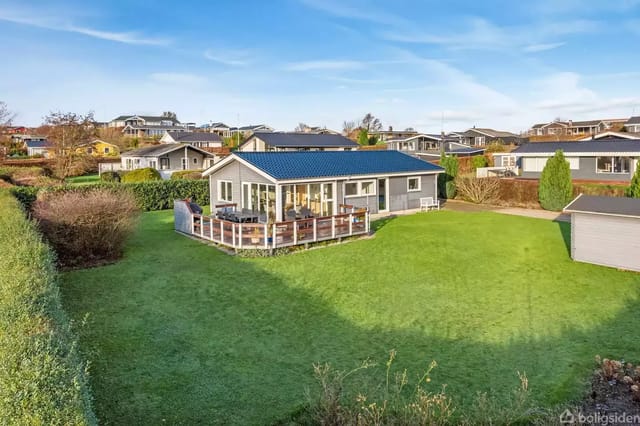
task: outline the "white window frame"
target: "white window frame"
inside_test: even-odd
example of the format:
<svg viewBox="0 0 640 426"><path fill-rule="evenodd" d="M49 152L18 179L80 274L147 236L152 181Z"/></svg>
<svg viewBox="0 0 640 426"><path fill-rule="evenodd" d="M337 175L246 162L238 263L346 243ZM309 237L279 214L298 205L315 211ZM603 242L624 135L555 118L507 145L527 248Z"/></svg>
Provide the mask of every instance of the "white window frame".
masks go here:
<svg viewBox="0 0 640 426"><path fill-rule="evenodd" d="M596 161L595 162L595 174L614 174L621 175L633 173L634 169L632 168L633 164L633 160L631 157L621 156L599 156L595 157ZM625 172L615 172L614 170L615 158L627 158L629 169ZM611 162L612 169L609 171L599 171L598 166L598 158L610 158Z"/></svg>
<svg viewBox="0 0 640 426"><path fill-rule="evenodd" d="M233 182L225 180L218 180L218 201L230 202L229 203L233 202ZM223 194L223 184L224 186L224 197Z"/></svg>
<svg viewBox="0 0 640 426"><path fill-rule="evenodd" d="M362 180L360 181L353 181L345 182L344 189L344 198L362 197L373 196L377 195L376 180ZM356 194L348 195L346 193L346 184L357 184L357 190ZM372 192L366 193L364 192L363 187L364 184L371 184Z"/></svg>
<svg viewBox="0 0 640 426"><path fill-rule="evenodd" d="M419 176L409 176L411 177L407 177L407 192L420 192L421 190L421 177ZM417 189L410 189L410 181L413 180L417 180Z"/></svg>

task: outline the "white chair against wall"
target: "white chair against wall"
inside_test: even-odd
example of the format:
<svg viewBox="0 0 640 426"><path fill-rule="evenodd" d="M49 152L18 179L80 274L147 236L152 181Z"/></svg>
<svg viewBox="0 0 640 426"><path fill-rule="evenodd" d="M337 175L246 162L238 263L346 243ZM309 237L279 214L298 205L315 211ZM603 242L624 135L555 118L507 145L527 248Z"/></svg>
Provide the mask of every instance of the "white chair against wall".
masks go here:
<svg viewBox="0 0 640 426"><path fill-rule="evenodd" d="M420 210L423 211L429 211L429 209L436 208L438 211L440 208L440 204L438 198L434 199L434 197L423 197L421 198L420 199Z"/></svg>

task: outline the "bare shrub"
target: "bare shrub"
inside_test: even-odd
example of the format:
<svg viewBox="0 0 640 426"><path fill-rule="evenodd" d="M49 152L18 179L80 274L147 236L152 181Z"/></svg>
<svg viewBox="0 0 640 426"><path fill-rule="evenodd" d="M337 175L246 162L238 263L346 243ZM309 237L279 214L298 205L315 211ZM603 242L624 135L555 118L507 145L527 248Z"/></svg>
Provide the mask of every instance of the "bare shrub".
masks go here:
<svg viewBox="0 0 640 426"><path fill-rule="evenodd" d="M462 176L457 178L456 185L459 193L462 198L468 201L479 204L490 204L494 203L498 200L500 187L499 179L495 178L479 178L468 176Z"/></svg>
<svg viewBox="0 0 640 426"><path fill-rule="evenodd" d="M99 189L88 192L46 193L35 202L33 209L33 216L39 220L40 228L57 253L61 266L74 267L89 266L113 261L121 256L125 242L134 229L139 212L133 196L125 192L115 193L109 190Z"/></svg>

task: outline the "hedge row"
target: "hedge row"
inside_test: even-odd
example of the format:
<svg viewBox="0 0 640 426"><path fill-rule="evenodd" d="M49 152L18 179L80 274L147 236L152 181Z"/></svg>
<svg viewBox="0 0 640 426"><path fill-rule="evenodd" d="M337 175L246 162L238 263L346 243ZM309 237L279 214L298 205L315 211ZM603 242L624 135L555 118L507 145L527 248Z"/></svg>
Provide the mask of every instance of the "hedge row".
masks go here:
<svg viewBox="0 0 640 426"><path fill-rule="evenodd" d="M54 263L54 254L43 241L32 223L26 219L17 201L6 191L0 191L0 278L0 424L16 424L87 425L98 424L92 410L85 366L79 356L75 337L70 330L69 320L62 308Z"/></svg>
<svg viewBox="0 0 640 426"><path fill-rule="evenodd" d="M15 187L10 189L13 194L26 208L30 209L38 194L44 191L49 192L87 192L96 189L107 188L116 191L128 191L132 193L140 209L147 211L163 210L172 208L174 199L191 198L196 204L209 205L209 180L166 180L157 181L130 183L101 183L71 186L71 185L48 188L24 187Z"/></svg>
<svg viewBox="0 0 640 426"><path fill-rule="evenodd" d="M500 179L498 204L505 206L535 208L539 208L538 180L510 179ZM582 193L586 195L596 195L620 197L625 197L625 185L607 184L591 184L587 183L577 184L573 183L573 196L575 197Z"/></svg>

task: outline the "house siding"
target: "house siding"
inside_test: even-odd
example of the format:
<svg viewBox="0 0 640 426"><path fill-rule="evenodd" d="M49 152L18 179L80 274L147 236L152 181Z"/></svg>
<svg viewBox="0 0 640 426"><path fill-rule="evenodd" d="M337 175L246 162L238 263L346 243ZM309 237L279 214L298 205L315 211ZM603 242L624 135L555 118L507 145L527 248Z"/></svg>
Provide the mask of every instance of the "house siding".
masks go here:
<svg viewBox="0 0 640 426"><path fill-rule="evenodd" d="M571 225L572 236L571 241L571 253L573 260L630 270L640 271L640 227L640 218L631 218L580 213L573 213Z"/></svg>
<svg viewBox="0 0 640 426"><path fill-rule="evenodd" d="M423 197L432 197L436 198L436 183L437 175L421 175L421 190L414 192L407 192L407 178L412 177L417 175L409 175L389 177L387 194L389 210L391 212L419 208L420 204L419 199ZM343 193L343 186L346 181L342 180L338 182L338 195L340 200L346 204L355 206L359 208L368 208L371 213L378 213L379 209L377 187L377 178L376 181L376 194L367 196L350 197L344 198ZM362 179L366 181L371 179ZM352 181L358 180L354 178Z"/></svg>
<svg viewBox="0 0 640 426"><path fill-rule="evenodd" d="M571 175L572 179L578 179L604 181L629 181L633 175L635 162L632 159L629 173L596 173L596 157L580 157L579 162L579 169L575 170L571 170ZM521 177L526 178L539 179L542 172L528 172L523 170ZM522 161L523 157L518 157L517 164L522 170ZM545 157L536 157L540 159Z"/></svg>
<svg viewBox="0 0 640 426"><path fill-rule="evenodd" d="M216 172L209 177L210 187L210 196L211 204L224 203L218 197L218 180L232 181L232 202L237 204L239 209L243 206L241 204L242 198L241 187L243 182L260 183L273 185L274 183L263 176L257 173L239 162L234 161Z"/></svg>

